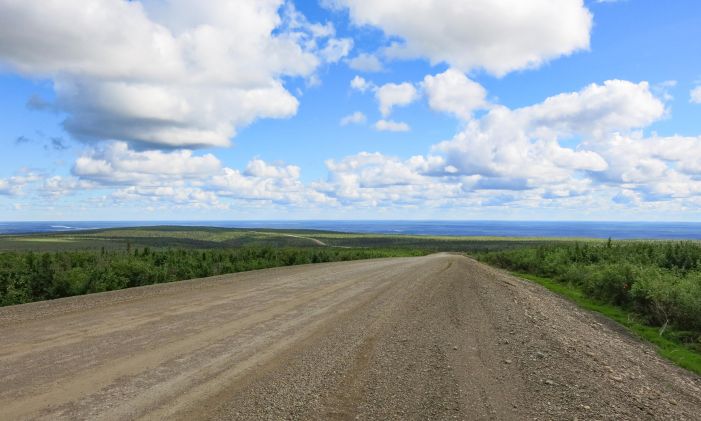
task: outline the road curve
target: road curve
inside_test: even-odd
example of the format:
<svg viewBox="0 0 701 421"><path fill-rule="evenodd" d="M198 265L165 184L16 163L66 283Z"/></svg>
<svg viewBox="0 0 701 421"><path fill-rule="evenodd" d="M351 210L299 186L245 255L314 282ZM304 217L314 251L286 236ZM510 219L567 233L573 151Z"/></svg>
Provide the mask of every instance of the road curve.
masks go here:
<svg viewBox="0 0 701 421"><path fill-rule="evenodd" d="M701 414L701 379L660 359L651 347L636 340L610 322L580 309L536 285L518 279L459 255L439 254L424 257L384 259L288 267L0 308L0 419L110 419L316 419L323 420L346 419L652 419L693 420Z"/></svg>

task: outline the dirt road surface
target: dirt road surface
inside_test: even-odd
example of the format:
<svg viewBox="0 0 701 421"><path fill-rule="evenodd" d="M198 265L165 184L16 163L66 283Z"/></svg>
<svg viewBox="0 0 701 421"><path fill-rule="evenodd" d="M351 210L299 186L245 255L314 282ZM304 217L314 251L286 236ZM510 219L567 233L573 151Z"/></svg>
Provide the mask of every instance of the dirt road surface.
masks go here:
<svg viewBox="0 0 701 421"><path fill-rule="evenodd" d="M659 358L651 347L636 340L608 321L584 311L536 285L515 278L459 255L437 254L432 256L347 262L279 268L31 304L0 309L0 419L94 420L169 419L313 419L324 420L367 419L466 419L557 419L646 419L697 420L701 417L701 379Z"/></svg>

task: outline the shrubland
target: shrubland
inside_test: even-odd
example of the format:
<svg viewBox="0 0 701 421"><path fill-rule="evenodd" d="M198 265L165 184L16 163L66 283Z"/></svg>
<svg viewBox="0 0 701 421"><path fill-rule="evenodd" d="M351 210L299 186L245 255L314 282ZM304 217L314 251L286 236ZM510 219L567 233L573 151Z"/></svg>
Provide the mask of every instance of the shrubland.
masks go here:
<svg viewBox="0 0 701 421"><path fill-rule="evenodd" d="M386 257L413 256L426 254L420 250L363 248L281 247L260 246L252 247L209 249L163 249L153 250L147 247L124 250L97 250L42 252L0 252L0 305L4 306L153 284L280 266Z"/></svg>
<svg viewBox="0 0 701 421"><path fill-rule="evenodd" d="M590 298L602 303L610 304L629 311L647 324L657 327L660 335L669 329L671 334L701 350L701 244L694 242L674 242L630 241L609 242L566 243L546 245L482 253L477 255L479 260L511 271L544 277L574 288Z"/></svg>

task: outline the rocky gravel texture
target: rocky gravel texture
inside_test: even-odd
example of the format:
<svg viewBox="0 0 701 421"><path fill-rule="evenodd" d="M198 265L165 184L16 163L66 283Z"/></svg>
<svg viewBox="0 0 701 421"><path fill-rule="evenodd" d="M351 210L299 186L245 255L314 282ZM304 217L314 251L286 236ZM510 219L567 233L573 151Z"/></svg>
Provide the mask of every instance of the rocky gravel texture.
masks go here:
<svg viewBox="0 0 701 421"><path fill-rule="evenodd" d="M458 255L438 254L424 257L371 260L279 268L25 305L0 309L0 419L271 419L303 419L336 420L374 419L617 420L638 419L701 420L701 378L660 359L652 347L637 340L610 321L582 310L538 286Z"/></svg>

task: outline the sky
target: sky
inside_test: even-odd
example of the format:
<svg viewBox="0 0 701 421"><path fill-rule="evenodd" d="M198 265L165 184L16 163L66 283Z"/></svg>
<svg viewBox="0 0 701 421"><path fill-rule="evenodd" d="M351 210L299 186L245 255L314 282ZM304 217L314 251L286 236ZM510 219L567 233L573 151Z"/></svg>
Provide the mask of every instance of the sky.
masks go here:
<svg viewBox="0 0 701 421"><path fill-rule="evenodd" d="M557 0L210 0L0 0L0 220L222 220L301 219L608 220L701 221L701 37L701 2L694 0Z"/></svg>

